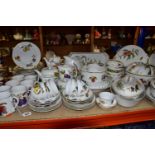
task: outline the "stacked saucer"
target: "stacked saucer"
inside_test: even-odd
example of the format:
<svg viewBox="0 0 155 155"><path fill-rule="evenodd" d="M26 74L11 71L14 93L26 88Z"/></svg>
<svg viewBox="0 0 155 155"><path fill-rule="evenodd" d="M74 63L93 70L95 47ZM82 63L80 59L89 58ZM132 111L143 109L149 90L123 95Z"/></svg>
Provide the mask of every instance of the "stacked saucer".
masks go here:
<svg viewBox="0 0 155 155"><path fill-rule="evenodd" d="M95 95L93 93L87 86L83 81L79 80L76 80L72 79L68 81L65 88L63 92L63 102L66 107L74 110L83 110L91 108L95 105Z"/></svg>

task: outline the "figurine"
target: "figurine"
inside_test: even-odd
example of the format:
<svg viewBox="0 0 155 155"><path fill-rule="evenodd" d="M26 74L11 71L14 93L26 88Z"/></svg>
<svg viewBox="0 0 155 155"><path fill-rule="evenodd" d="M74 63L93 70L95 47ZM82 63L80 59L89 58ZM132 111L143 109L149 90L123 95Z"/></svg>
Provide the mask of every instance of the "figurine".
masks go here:
<svg viewBox="0 0 155 155"><path fill-rule="evenodd" d="M111 39L112 35L111 33L111 29L109 29L108 32L108 39Z"/></svg>
<svg viewBox="0 0 155 155"><path fill-rule="evenodd" d="M37 29L34 29L33 36L34 41L35 40L39 40L39 33Z"/></svg>
<svg viewBox="0 0 155 155"><path fill-rule="evenodd" d="M85 37L84 44L90 44L90 34L85 34Z"/></svg>
<svg viewBox="0 0 155 155"><path fill-rule="evenodd" d="M101 33L96 29L95 30L95 39L99 39L101 37Z"/></svg>
<svg viewBox="0 0 155 155"><path fill-rule="evenodd" d="M102 31L102 39L106 39L107 37L105 28L103 28Z"/></svg>
<svg viewBox="0 0 155 155"><path fill-rule="evenodd" d="M75 37L75 44L81 44L81 34L76 34Z"/></svg>

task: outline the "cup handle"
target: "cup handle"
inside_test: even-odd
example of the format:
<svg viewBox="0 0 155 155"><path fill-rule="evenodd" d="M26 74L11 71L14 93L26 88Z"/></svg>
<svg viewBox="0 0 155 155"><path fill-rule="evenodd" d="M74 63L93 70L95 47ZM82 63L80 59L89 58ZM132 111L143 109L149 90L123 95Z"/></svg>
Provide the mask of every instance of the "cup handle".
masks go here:
<svg viewBox="0 0 155 155"><path fill-rule="evenodd" d="M13 100L12 98L14 107L15 108L18 106L19 100L17 97L13 96Z"/></svg>

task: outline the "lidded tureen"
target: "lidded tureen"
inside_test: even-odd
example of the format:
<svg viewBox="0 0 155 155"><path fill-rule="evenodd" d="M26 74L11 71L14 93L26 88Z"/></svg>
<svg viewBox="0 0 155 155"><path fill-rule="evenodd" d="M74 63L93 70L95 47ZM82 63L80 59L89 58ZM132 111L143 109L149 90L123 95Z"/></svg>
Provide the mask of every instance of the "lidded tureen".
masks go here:
<svg viewBox="0 0 155 155"><path fill-rule="evenodd" d="M126 70L129 75L138 79L142 80L142 81L146 86L155 76L155 67L154 67L150 65L138 62L137 62L130 64L127 68Z"/></svg>
<svg viewBox="0 0 155 155"><path fill-rule="evenodd" d="M137 97L143 93L144 93L145 89L144 85L143 84L140 80L138 80L133 77L127 75L123 77L123 78L113 82L112 87L112 88L115 93L124 97L130 98L135 97Z"/></svg>
<svg viewBox="0 0 155 155"><path fill-rule="evenodd" d="M111 88L115 95L117 100L118 104L125 107L130 107L134 106L145 97L145 87L143 83L139 80L135 78L128 75L126 75L126 76L120 79L115 81L112 83L112 87Z"/></svg>

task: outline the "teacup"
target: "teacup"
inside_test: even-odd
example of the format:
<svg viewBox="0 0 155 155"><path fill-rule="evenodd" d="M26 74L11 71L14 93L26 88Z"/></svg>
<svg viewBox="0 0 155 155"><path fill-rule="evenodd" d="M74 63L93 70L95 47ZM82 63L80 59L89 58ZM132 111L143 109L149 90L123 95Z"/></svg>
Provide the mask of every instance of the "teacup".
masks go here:
<svg viewBox="0 0 155 155"><path fill-rule="evenodd" d="M27 105L28 101L28 93L26 87L22 85L19 85L12 87L11 90L12 95L19 99L18 107L19 105L19 107L23 107Z"/></svg>
<svg viewBox="0 0 155 155"><path fill-rule="evenodd" d="M8 91L3 91L5 92L0 92L0 116L6 116L12 114L14 111L15 113L15 110L19 100L15 97L12 97L10 92Z"/></svg>
<svg viewBox="0 0 155 155"><path fill-rule="evenodd" d="M5 85L13 87L14 86L19 85L20 82L16 80L10 80L6 82Z"/></svg>
<svg viewBox="0 0 155 155"><path fill-rule="evenodd" d="M32 79L28 80L25 80L21 81L21 83L20 84L26 87L27 90L31 89L33 87L34 81L35 80L30 80Z"/></svg>
<svg viewBox="0 0 155 155"><path fill-rule="evenodd" d="M1 86L0 87L0 92L10 91L11 86L3 85Z"/></svg>
<svg viewBox="0 0 155 155"><path fill-rule="evenodd" d="M24 75L21 74L17 75L12 76L11 80L12 79L13 80L22 81L24 79Z"/></svg>
<svg viewBox="0 0 155 155"><path fill-rule="evenodd" d="M100 94L99 92L99 97L100 101L106 103L104 104L109 104L109 105L113 104L115 97L115 95L109 92L101 92Z"/></svg>

